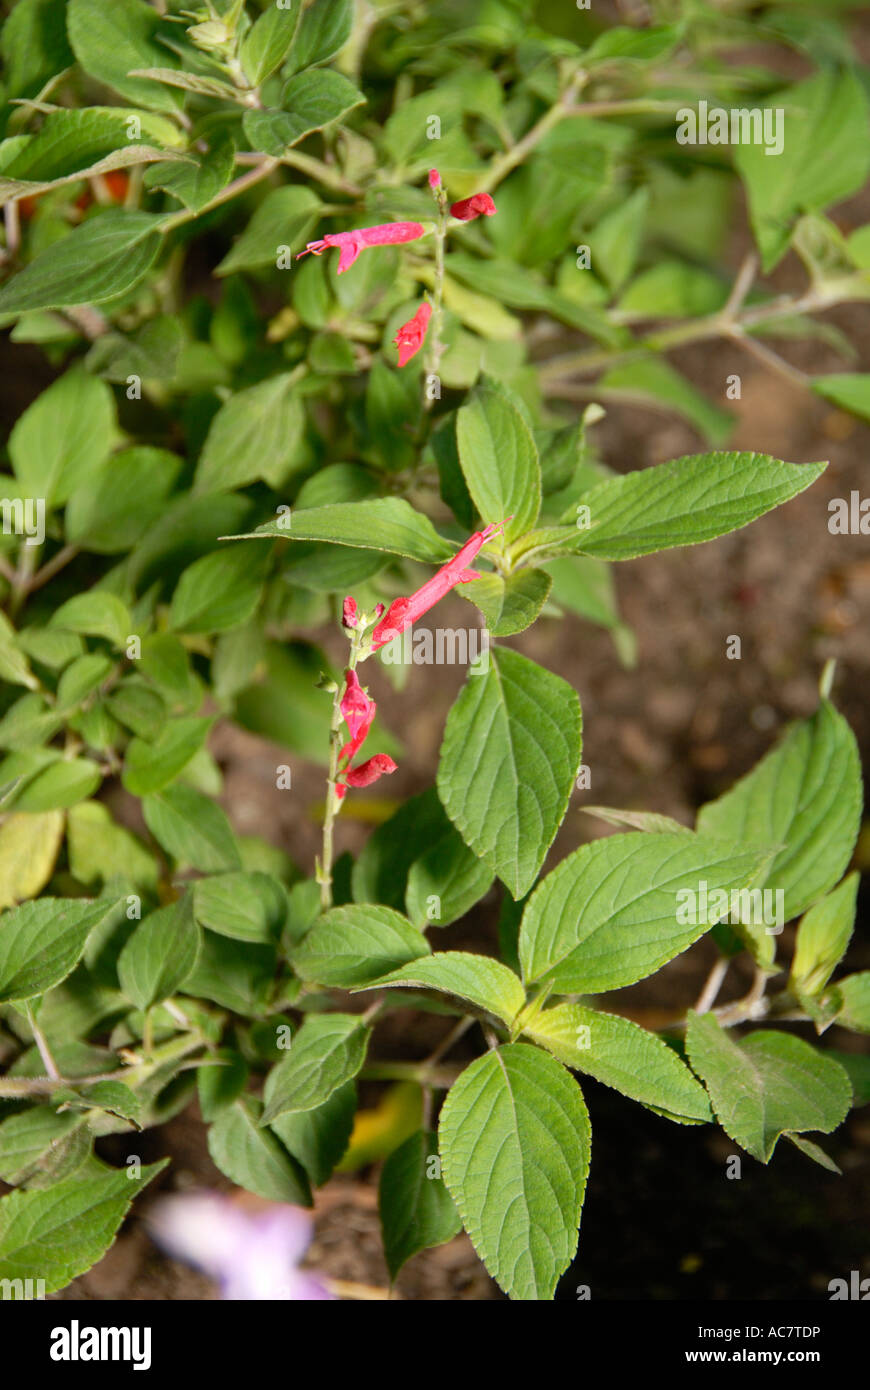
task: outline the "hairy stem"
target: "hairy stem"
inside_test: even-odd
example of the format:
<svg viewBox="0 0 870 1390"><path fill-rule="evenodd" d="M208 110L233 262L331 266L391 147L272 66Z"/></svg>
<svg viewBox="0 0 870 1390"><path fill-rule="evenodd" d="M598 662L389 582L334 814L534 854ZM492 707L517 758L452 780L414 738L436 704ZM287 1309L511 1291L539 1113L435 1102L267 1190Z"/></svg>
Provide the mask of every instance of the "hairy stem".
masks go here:
<svg viewBox="0 0 870 1390"><path fill-rule="evenodd" d="M723 309L712 314L674 324L646 335L627 348L587 350L560 355L538 364L540 381L546 395L570 398L574 389L570 380L574 376L594 373L638 360L653 352L664 352L694 343L719 338L730 338L752 352L760 345L748 336L752 329L760 329L765 323L816 312L842 304L867 298L858 276L831 288L816 287L795 299L784 296L766 304L735 311L733 305L739 306L749 287L742 267L728 302ZM805 385L807 378L769 349L762 348L767 364L786 370L791 378Z"/></svg>
<svg viewBox="0 0 870 1390"><path fill-rule="evenodd" d="M442 336L443 332L443 297L445 270L445 247L448 219L446 194L442 188L437 192L438 218L435 234L435 262L432 292L432 328L427 338L424 377L428 385L430 378L438 374L440 361L445 349ZM433 401L432 393L426 390L423 404L427 410L431 409Z"/></svg>
<svg viewBox="0 0 870 1390"><path fill-rule="evenodd" d="M23 1099L51 1095L54 1091L69 1087L74 1088L106 1081L121 1081L133 1088L167 1063L178 1060L206 1045L206 1040L196 1032L177 1036L154 1048L152 1057L148 1061L142 1060L112 1072L73 1078L64 1078L60 1075L31 1078L7 1077L0 1078L0 1099Z"/></svg>
<svg viewBox="0 0 870 1390"><path fill-rule="evenodd" d="M378 1080L412 1080L423 1086L441 1089L450 1089L463 1068L450 1066L431 1066L426 1063L400 1062L373 1062L364 1066L360 1074L363 1079Z"/></svg>
<svg viewBox="0 0 870 1390"><path fill-rule="evenodd" d="M164 233L208 213L243 193L273 173L281 163L279 159L269 156L260 156L258 162L244 174L235 179L200 209L196 211L184 209L169 217L161 223L159 230Z"/></svg>

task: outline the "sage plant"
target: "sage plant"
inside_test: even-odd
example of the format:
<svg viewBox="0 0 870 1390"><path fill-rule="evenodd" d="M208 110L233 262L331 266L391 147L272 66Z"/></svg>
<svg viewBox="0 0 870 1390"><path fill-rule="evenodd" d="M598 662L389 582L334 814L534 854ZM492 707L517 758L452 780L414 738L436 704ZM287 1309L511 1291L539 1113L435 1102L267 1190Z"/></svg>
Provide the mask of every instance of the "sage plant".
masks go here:
<svg viewBox="0 0 870 1390"><path fill-rule="evenodd" d="M136 1203L164 1248L209 1273L228 1298L324 1299L354 1295L330 1270L300 1269L315 1192L341 1167L377 1185L386 1270L370 1277L383 1294L409 1260L465 1231L493 1280L513 1300L549 1300L583 1244L581 1217L592 1146L589 1077L671 1126L719 1125L745 1160L767 1165L786 1144L805 1155L807 1201L833 1133L868 1094L868 1061L844 1035L870 1033L870 973L850 968L862 802L857 742L837 705L835 664L819 662L817 707L788 726L745 777L730 763L693 820L599 804L599 770L583 756L582 688L534 659L524 633L599 624L629 669L638 651L616 601L619 565L749 527L812 487L786 514L825 534L866 534L861 496L826 503L826 464L731 447L743 376L725 371L715 349L734 348L767 383L823 397L839 422L870 417L870 387L843 324L821 315L870 297L870 229L855 210L870 167L867 86L847 7L649 0L614 25L590 8L517 0L17 0L2 25L0 324L20 399L4 456L0 582L0 1285L14 1298L66 1289L103 1256ZM444 739L425 778L412 777L400 731L376 713L388 688L413 708L404 684L450 599L463 598L481 644L449 709L438 679L426 691ZM619 991L648 981L704 938L713 965L658 1028L633 1021ZM666 414L693 451L643 466L608 449L601 421L638 407ZM233 1193L175 1192L171 1118L194 1104L209 1156ZM239 728L257 739L270 773L240 798L225 791ZM792 347L819 337L844 370L810 374ZM707 344L703 390L677 350ZM307 763L326 776L325 798L303 794ZM466 950L444 945L444 929L462 920ZM313 816L323 839L315 861L304 837Z"/></svg>

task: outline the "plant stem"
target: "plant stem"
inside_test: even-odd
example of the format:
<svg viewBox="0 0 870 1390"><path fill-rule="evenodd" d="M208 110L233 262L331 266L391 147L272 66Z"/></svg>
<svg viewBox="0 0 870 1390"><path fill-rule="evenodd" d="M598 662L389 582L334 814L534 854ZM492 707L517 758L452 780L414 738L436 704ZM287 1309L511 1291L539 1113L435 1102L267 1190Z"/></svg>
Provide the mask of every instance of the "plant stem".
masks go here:
<svg viewBox="0 0 870 1390"><path fill-rule="evenodd" d="M747 1020L763 1017L769 1011L769 1002L764 996L769 973L761 966L756 966L753 981L749 991L741 999L714 1011L715 1016L722 1027L730 1027Z"/></svg>
<svg viewBox="0 0 870 1390"><path fill-rule="evenodd" d="M587 79L586 71L580 70L573 75L564 91L554 104L526 133L517 143L497 157L491 163L488 171L478 191L491 193L512 171L522 163L547 134L569 115L582 114L585 108L577 105L575 100Z"/></svg>
<svg viewBox="0 0 870 1390"><path fill-rule="evenodd" d="M161 1067L185 1056L206 1045L206 1041L199 1032L177 1036L156 1047L150 1060L137 1062L112 1072L73 1078L55 1077L51 1076L32 1078L0 1077L0 1099L23 1099L49 1095L56 1090L68 1087L76 1088L105 1081L122 1081L133 1088Z"/></svg>
<svg viewBox="0 0 870 1390"><path fill-rule="evenodd" d="M539 378L546 395L562 396L568 378L634 362L652 352L663 352L693 343L718 338L730 338L752 352L760 345L748 337L749 331L766 323L819 311L867 297L858 277L842 282L837 288L816 287L796 299L784 297L734 313L728 306L712 314L675 324L647 335L626 348L585 350L581 352L564 354L538 364ZM791 378L805 385L808 378L762 345L767 365L774 365L771 358L775 356L777 369L787 370ZM749 292L742 267L728 302L737 301L737 295Z"/></svg>
<svg viewBox="0 0 870 1390"><path fill-rule="evenodd" d="M694 1008L696 1012L700 1014L709 1011L715 1002L730 965L730 957L722 956L717 960L712 968Z"/></svg>
<svg viewBox="0 0 870 1390"><path fill-rule="evenodd" d="M282 163L279 159L269 156L261 156L259 162L245 173L234 180L200 209L196 211L185 209L170 216L162 222L159 229L164 234L177 227L206 214L243 193L270 175Z"/></svg>
<svg viewBox="0 0 870 1390"><path fill-rule="evenodd" d="M28 1002L25 1006L26 1016L33 1035L34 1041L37 1047L48 1077L55 1081L60 1081L61 1075L44 1035L36 1022L31 1006Z"/></svg>
<svg viewBox="0 0 870 1390"><path fill-rule="evenodd" d="M69 544L65 546L49 561L39 569L27 585L26 591L27 596L42 587L52 579L68 564L78 556L79 550L77 546Z"/></svg>
<svg viewBox="0 0 870 1390"><path fill-rule="evenodd" d="M443 329L443 297L445 270L445 247L448 220L446 192L440 188L437 194L438 216L435 233L435 262L432 292L432 329L427 338L424 377L427 387L431 377L437 377L440 361L445 349L442 337ZM434 397L427 388L424 397L425 410L431 410Z"/></svg>
<svg viewBox="0 0 870 1390"><path fill-rule="evenodd" d="M349 180L325 162L317 158L300 152L294 149L289 149L284 151L278 163L285 164L306 174L326 187L353 197L359 197L363 191L361 187ZM236 155L236 164L258 166L264 156L248 152L241 152Z"/></svg>
<svg viewBox="0 0 870 1390"><path fill-rule="evenodd" d="M426 1063L396 1062L373 1062L365 1065L360 1074L363 1079L378 1080L412 1080L423 1086L449 1090L463 1069L459 1067L445 1066L430 1066Z"/></svg>

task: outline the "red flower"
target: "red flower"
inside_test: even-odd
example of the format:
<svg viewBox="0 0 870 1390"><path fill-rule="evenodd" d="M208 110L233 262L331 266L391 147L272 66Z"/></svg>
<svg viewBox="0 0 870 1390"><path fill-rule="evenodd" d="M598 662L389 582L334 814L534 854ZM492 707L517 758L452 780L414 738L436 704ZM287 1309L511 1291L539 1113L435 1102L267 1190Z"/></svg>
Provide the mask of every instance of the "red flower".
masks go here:
<svg viewBox="0 0 870 1390"><path fill-rule="evenodd" d="M345 598L343 602L342 619L343 626L348 629L356 627L358 622L357 611L357 605L355 599L349 596Z"/></svg>
<svg viewBox="0 0 870 1390"><path fill-rule="evenodd" d="M358 767L347 771L346 776L347 786L362 787L369 786L383 775L392 773L397 769L397 765L389 755L383 754L376 754Z"/></svg>
<svg viewBox="0 0 870 1390"><path fill-rule="evenodd" d="M376 650L391 640L419 618L459 583L464 583L480 577L478 572L466 568L467 563L475 557L485 543L500 531L507 522L488 524L483 531L474 533L454 557L438 570L434 576L412 595L395 599L374 629L372 635L372 650Z"/></svg>
<svg viewBox="0 0 870 1390"><path fill-rule="evenodd" d="M434 191L437 191L441 183L441 179L439 171L436 169L430 169L428 176L429 187Z"/></svg>
<svg viewBox="0 0 870 1390"><path fill-rule="evenodd" d="M370 699L361 686L355 672L349 668L345 673L345 687L340 706L342 714L352 737L340 750L339 759L344 765L339 774L345 781L336 781L335 790L339 802L344 798L348 786L355 787L369 786L383 775L396 771L396 765L392 758L385 754L377 754L355 768L349 766L366 739L376 712L376 703Z"/></svg>
<svg viewBox="0 0 870 1390"><path fill-rule="evenodd" d="M424 341L428 324L432 313L431 305L424 301L411 319L400 327L394 340L398 350L398 367L404 367L411 358L418 352Z"/></svg>
<svg viewBox="0 0 870 1390"><path fill-rule="evenodd" d="M468 198L459 201L451 205L450 211L452 216L458 220L465 221L473 220L481 215L490 216L494 215L497 210L492 198L488 193L478 193Z"/></svg>
<svg viewBox="0 0 870 1390"><path fill-rule="evenodd" d="M376 703L369 698L361 686L354 670L348 669L345 674L346 683L340 706L342 715L346 723L351 736L349 741L340 750L339 759L352 759L366 738L376 713Z"/></svg>
<svg viewBox="0 0 870 1390"><path fill-rule="evenodd" d="M319 256L325 250L335 246L341 249L337 273L342 274L355 262L361 250L367 247L407 242L425 235L425 228L417 222L397 222L326 235L321 239L308 243L305 249L297 254L297 258L309 252Z"/></svg>

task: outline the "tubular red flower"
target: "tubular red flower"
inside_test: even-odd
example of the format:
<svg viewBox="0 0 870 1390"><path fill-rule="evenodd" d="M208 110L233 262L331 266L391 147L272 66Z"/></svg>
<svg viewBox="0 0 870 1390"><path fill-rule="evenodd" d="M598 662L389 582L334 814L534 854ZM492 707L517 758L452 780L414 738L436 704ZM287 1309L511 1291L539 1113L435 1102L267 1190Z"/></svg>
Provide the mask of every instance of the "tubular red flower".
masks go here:
<svg viewBox="0 0 870 1390"><path fill-rule="evenodd" d="M392 773L397 769L397 765L389 755L383 754L376 754L358 767L347 771L346 776L347 785L353 787L365 787L376 781L383 775Z"/></svg>
<svg viewBox="0 0 870 1390"><path fill-rule="evenodd" d="M354 670L348 669L345 673L346 684L340 705L341 712L351 736L349 741L340 749L339 760L352 760L367 736L375 716L377 705L368 696L361 686Z"/></svg>
<svg viewBox="0 0 870 1390"><path fill-rule="evenodd" d="M352 266L362 250L371 246L403 243L417 239L425 234L424 226L416 222L395 222L344 232L327 234L321 239L308 243L305 249L297 253L297 258L310 252L318 256L333 246L341 249L337 273L341 274Z"/></svg>
<svg viewBox="0 0 870 1390"><path fill-rule="evenodd" d="M503 522L488 524L483 531L474 533L454 557L438 570L435 575L411 596L405 596L395 599L374 629L372 635L372 650L377 650L407 628L457 585L480 577L478 572L467 568L467 564L475 557L485 543L498 533L510 518L506 518Z"/></svg>
<svg viewBox="0 0 870 1390"><path fill-rule="evenodd" d="M468 198L458 201L451 205L450 212L453 217L462 221L472 220L482 215L491 216L495 214L497 210L492 197L487 193L478 193Z"/></svg>
<svg viewBox="0 0 870 1390"><path fill-rule="evenodd" d="M342 619L342 623L345 628L356 628L358 621L356 600L352 597L348 596L343 600Z"/></svg>
<svg viewBox="0 0 870 1390"><path fill-rule="evenodd" d="M394 340L398 350L398 367L404 367L411 358L417 353L425 340L426 332L432 311L431 305L424 301L411 319L400 327Z"/></svg>

